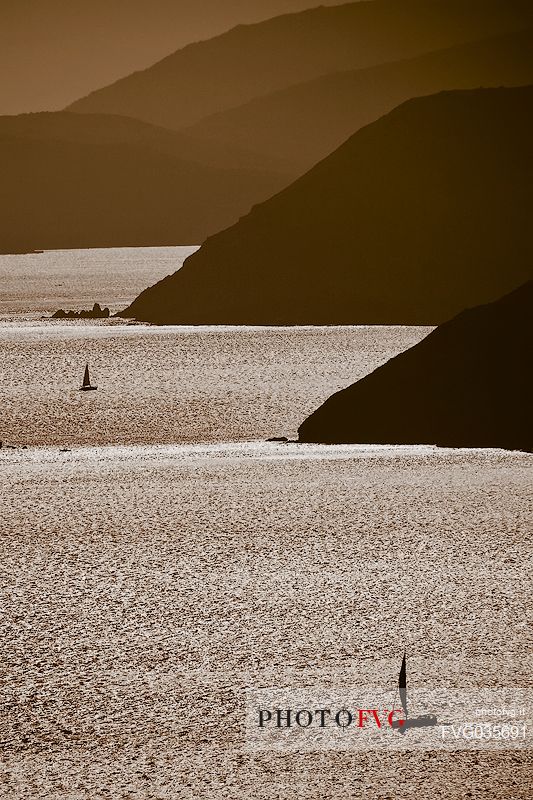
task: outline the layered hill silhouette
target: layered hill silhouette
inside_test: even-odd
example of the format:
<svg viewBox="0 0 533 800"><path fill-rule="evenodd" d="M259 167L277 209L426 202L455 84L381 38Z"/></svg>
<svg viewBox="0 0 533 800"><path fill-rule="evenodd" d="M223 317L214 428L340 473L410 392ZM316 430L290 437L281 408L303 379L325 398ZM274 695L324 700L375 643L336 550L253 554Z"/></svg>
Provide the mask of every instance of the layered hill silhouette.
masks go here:
<svg viewBox="0 0 533 800"><path fill-rule="evenodd" d="M358 129L375 120L409 98L451 89L526 85L533 82L533 30L529 29L458 46L412 58L365 69L329 74L255 99L244 105L224 111L204 119L188 130L192 136L219 144L228 143L255 150L290 165L293 171L300 174L330 153Z"/></svg>
<svg viewBox="0 0 533 800"><path fill-rule="evenodd" d="M529 0L413 0L374 0L331 7L322 7L278 17L252 25L239 26L215 38L187 46L145 70L138 72L94 92L70 105L69 110L84 113L119 114L175 129L190 125L209 115L294 84L336 71L364 68L386 62L413 57L420 54L493 35L514 31L533 25L533 8Z"/></svg>
<svg viewBox="0 0 533 800"><path fill-rule="evenodd" d="M466 307L492 300L532 277L531 200L533 117L533 87L446 92L408 101L360 131L300 179L258 207L232 227L210 238L177 272L142 293L122 315L160 323L305 324L439 324Z"/></svg>
<svg viewBox="0 0 533 800"><path fill-rule="evenodd" d="M186 161L223 169L249 169L264 172L286 173L286 166L280 160L257 153L226 142L209 142L185 132L179 132L118 115L89 114L82 115L66 112L40 112L13 116L0 116L0 136L23 139L67 141L72 143L110 145L141 145L163 154Z"/></svg>
<svg viewBox="0 0 533 800"><path fill-rule="evenodd" d="M90 91L155 62L180 47L219 34L240 23L251 23L313 6L313 0L206 0L200 3L190 0L83 0L2 0L0 63L0 74L6 77L0 84L0 114L18 114L30 111L57 110ZM319 0L324 5L335 5L338 0Z"/></svg>
<svg viewBox="0 0 533 800"><path fill-rule="evenodd" d="M452 447L497 447L533 451L533 429L531 425L531 410L533 403L532 357L533 349L533 282L530 281L498 301L465 311L439 327L423 340L356 383L333 395L299 427L299 440L303 442L396 444L433 444Z"/></svg>
<svg viewBox="0 0 533 800"><path fill-rule="evenodd" d="M229 146L198 142L181 134L118 116L82 115L58 112L0 117L0 168L3 190L0 196L0 252L21 252L34 249L186 244L200 243L210 234L234 222L256 202L271 195L290 180L269 161Z"/></svg>

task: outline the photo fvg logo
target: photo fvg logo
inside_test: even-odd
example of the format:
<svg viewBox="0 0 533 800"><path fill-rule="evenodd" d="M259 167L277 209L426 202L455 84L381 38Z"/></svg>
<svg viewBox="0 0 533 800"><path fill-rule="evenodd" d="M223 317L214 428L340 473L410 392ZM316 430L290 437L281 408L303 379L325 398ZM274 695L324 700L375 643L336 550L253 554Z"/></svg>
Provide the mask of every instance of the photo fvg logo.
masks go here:
<svg viewBox="0 0 533 800"><path fill-rule="evenodd" d="M246 748L251 751L274 750L282 752L305 752L334 750L413 749L519 749L533 746L533 689L451 688L440 687L412 688L408 705L402 693L393 687L362 686L343 687L313 685L305 687L247 687L245 699L245 730Z"/></svg>
<svg viewBox="0 0 533 800"><path fill-rule="evenodd" d="M346 708L335 710L321 708L312 710L304 708L295 709L287 708L280 708L270 709L263 708L258 709L257 724L258 728L289 728L294 727L303 728L318 727L316 728L336 727L342 729L353 727L362 729L366 726L373 726L379 729L385 727L398 728L404 725L406 721L402 709L382 709L374 708L366 709L360 708L351 710Z"/></svg>

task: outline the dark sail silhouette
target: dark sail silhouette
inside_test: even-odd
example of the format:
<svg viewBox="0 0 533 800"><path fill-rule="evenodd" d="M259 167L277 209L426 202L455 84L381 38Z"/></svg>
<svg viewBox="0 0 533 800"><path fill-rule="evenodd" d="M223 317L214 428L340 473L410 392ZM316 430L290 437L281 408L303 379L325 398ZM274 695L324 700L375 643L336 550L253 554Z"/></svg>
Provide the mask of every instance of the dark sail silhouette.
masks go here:
<svg viewBox="0 0 533 800"><path fill-rule="evenodd" d="M404 650L404 652L402 663L400 670L398 683L399 687L400 700L406 717L408 716L407 699L406 667L406 654Z"/></svg>
<svg viewBox="0 0 533 800"><path fill-rule="evenodd" d="M407 688L406 661L406 652L404 651L402 662L399 674L398 683L401 704L405 715L405 720L400 720L392 722L392 727L396 729L403 735L407 730L412 728L435 727L438 723L436 715L432 714L424 714L408 719Z"/></svg>
<svg viewBox="0 0 533 800"><path fill-rule="evenodd" d="M85 391L96 390L97 386L91 384L88 364L86 364L83 380L82 386L80 387L80 391Z"/></svg>

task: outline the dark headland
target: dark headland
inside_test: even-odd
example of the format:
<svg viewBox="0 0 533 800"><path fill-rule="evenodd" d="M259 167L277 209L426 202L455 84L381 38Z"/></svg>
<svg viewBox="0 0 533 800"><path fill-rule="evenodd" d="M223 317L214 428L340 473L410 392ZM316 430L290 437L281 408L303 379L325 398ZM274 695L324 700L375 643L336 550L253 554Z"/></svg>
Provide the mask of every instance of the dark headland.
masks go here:
<svg viewBox="0 0 533 800"><path fill-rule="evenodd" d="M212 237L177 272L142 293L122 315L156 323L195 324L439 324L465 308L496 299L532 277L533 243L530 233L532 195L533 87L452 91L410 100L361 130L292 185L257 207L233 226Z"/></svg>
<svg viewBox="0 0 533 800"><path fill-rule="evenodd" d="M453 447L496 447L533 452L533 428L531 416L533 405L533 280L497 301L464 311L448 322L440 326L417 345L397 356L358 382L333 395L299 426L299 441L321 443L428 444Z"/></svg>

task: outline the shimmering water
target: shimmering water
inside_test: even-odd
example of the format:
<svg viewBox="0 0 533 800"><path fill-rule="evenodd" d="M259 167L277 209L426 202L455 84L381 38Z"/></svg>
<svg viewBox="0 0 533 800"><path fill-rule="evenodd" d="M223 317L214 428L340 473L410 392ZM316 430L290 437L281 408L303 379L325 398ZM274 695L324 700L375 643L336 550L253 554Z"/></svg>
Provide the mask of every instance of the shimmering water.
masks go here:
<svg viewBox="0 0 533 800"><path fill-rule="evenodd" d="M0 255L0 319L21 316L30 318L52 313L59 308L78 310L90 307L96 302L109 307L113 314L123 308L143 289L178 269L188 255L192 254L197 247L178 247L126 248L46 251L42 253L19 255Z"/></svg>
<svg viewBox="0 0 533 800"><path fill-rule="evenodd" d="M244 724L246 687L394 685L403 647L409 648L409 681L418 687L532 686L531 651L531 456L515 453L397 448L217 444L131 447L77 448L66 454L50 448L0 453L0 468L9 488L3 499L0 563L3 571L2 673L4 705L0 726L8 798L279 798L401 797L436 798L531 796L532 750L512 753L387 752L247 753Z"/></svg>
<svg viewBox="0 0 533 800"><path fill-rule="evenodd" d="M311 446L265 444L261 439L277 434L293 436L300 421L329 395L423 338L427 328L180 328L14 320L11 299L0 310L10 320L0 324L0 439L29 449L0 449L0 565L2 581L0 644L2 785L6 798L68 800L192 798L388 798L531 797L533 753L407 752L246 753L245 689L265 686L394 685L403 648L409 648L409 679L415 686L498 687L533 686L531 608L532 455L491 450L443 450L429 447ZM16 308L34 317L44 310L42 282L31 286ZM79 262L70 260L71 296L48 305L77 307ZM78 389L85 360L90 362L99 391L82 395ZM85 287L87 299L110 303L115 290L103 282L98 297ZM123 255L108 250L103 259L111 268ZM130 302L135 291L124 290L119 303Z"/></svg>
<svg viewBox="0 0 533 800"><path fill-rule="evenodd" d="M333 392L343 387L422 338L428 330L417 328L317 328L264 329L184 328L49 322L45 323L0 323L0 402L2 417L0 438L13 444L152 443L253 440L281 434L293 437L300 422ZM97 392L79 393L85 361L90 363L92 377L99 387Z"/></svg>

